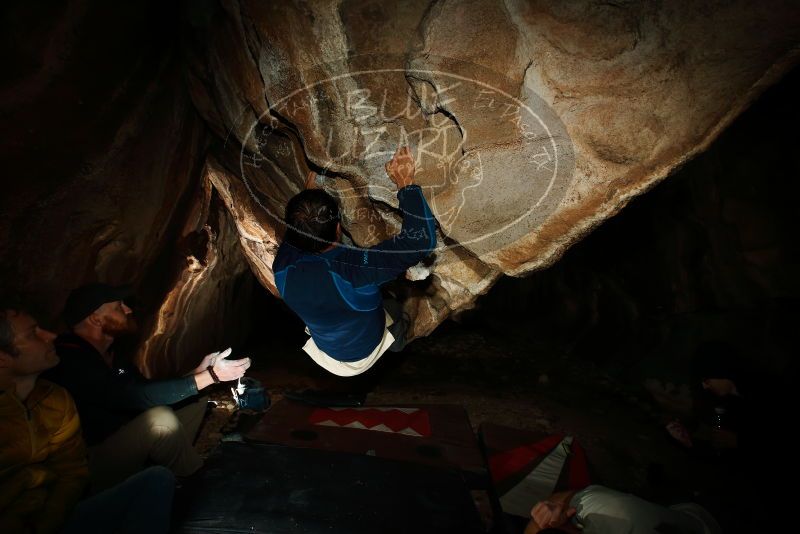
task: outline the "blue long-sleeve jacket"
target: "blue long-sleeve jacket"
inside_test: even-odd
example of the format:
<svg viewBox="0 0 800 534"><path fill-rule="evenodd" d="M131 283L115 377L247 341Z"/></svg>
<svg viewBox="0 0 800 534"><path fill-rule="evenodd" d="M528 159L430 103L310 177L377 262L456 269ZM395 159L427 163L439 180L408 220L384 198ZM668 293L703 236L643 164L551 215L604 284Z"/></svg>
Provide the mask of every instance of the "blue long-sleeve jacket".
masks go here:
<svg viewBox="0 0 800 534"><path fill-rule="evenodd" d="M436 247L435 220L419 186L409 185L398 191L399 206L404 215L401 231L393 237L367 249L341 245L323 253L313 254L307 253L287 243L281 245L273 263L276 285L284 301L306 324L316 345L332 358L342 361L357 361L369 355L382 339L385 323L380 285L391 280L429 255Z"/></svg>

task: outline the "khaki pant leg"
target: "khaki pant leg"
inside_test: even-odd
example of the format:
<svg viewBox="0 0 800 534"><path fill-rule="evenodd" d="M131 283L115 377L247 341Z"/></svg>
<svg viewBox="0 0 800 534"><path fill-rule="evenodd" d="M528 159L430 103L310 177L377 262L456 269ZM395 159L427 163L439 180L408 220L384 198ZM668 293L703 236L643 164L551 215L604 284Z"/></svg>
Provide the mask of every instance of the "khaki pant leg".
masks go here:
<svg viewBox="0 0 800 534"><path fill-rule="evenodd" d="M109 488L141 470L149 463L167 467L179 476L186 476L194 472L202 466L202 460L192 446L191 440L179 419L171 408L166 406L157 406L142 413L99 444L90 448L90 473L93 492Z"/></svg>
<svg viewBox="0 0 800 534"><path fill-rule="evenodd" d="M204 419L208 403L208 396L202 396L193 402L175 411L175 414L180 421L189 439L193 444L196 439L199 429Z"/></svg>

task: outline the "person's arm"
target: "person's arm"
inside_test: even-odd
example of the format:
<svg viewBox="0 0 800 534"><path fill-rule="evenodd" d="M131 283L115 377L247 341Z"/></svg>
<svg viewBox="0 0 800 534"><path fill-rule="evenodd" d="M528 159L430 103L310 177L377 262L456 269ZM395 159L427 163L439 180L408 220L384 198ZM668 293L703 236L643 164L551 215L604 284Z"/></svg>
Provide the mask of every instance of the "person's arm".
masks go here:
<svg viewBox="0 0 800 534"><path fill-rule="evenodd" d="M106 397L107 401L123 409L136 410L144 410L157 406L174 404L197 394L199 390L196 375L163 380L148 380L138 376L121 386L113 383L107 384L109 390L115 390Z"/></svg>
<svg viewBox="0 0 800 534"><path fill-rule="evenodd" d="M105 372L98 372L81 364L79 358L62 357L61 371L58 381L78 398L80 403L93 404L101 404L119 410L145 410L155 406L171 405L193 396L206 387L215 382L205 366L184 377L162 380L147 380L134 372L134 376L126 380L111 380ZM250 359L228 360L221 354L229 355L230 350L223 353L213 353L205 358L217 354L213 367L221 381L235 380L242 376L250 365Z"/></svg>
<svg viewBox="0 0 800 534"><path fill-rule="evenodd" d="M361 250L348 250L342 261L353 266L353 271L348 278L356 287L368 284L381 284L393 279L432 253L436 246L436 228L435 219L423 194L421 187L413 183L415 171L414 161L409 149L404 147L398 149L392 160L386 164L387 173L398 188L399 207L403 215L402 228L398 234L370 248Z"/></svg>
<svg viewBox="0 0 800 534"><path fill-rule="evenodd" d="M538 534L542 527L539 526L533 518L531 518L531 519L528 523L524 531L524 534Z"/></svg>
<svg viewBox="0 0 800 534"><path fill-rule="evenodd" d="M250 358L244 358L239 360L226 360L218 361L212 366L215 374L219 382L225 382L237 380L243 376L251 364ZM214 377L209 370L206 370L194 375L197 390L200 390L215 383Z"/></svg>
<svg viewBox="0 0 800 534"><path fill-rule="evenodd" d="M28 510L20 504L26 500L26 494L35 491L27 488L32 475L27 468L21 468L13 465L12 447L4 447L0 452L0 466L5 466L0 471L0 532L12 532L24 534L31 532L33 527L28 523L26 515Z"/></svg>
<svg viewBox="0 0 800 534"><path fill-rule="evenodd" d="M557 528L571 530L571 525L568 524L569 519L575 515L576 509L570 506L570 502L576 493L575 491L553 493L547 500L538 503L531 509L531 520L528 524L525 530L525 534L537 534L541 529L548 528Z"/></svg>
<svg viewBox="0 0 800 534"><path fill-rule="evenodd" d="M60 529L81 497L88 481L87 451L81 435L79 419L73 400L65 390L59 388L57 394L62 395L62 401L65 408L61 426L55 434L50 437L50 444L54 449L45 462L54 475L54 480L47 488L47 496L42 510L32 519L36 534L52 533Z"/></svg>
<svg viewBox="0 0 800 534"><path fill-rule="evenodd" d="M32 528L25 520L30 511L30 507L24 505L30 501L29 497L35 490L30 489L30 482L33 476L28 467L21 461L23 456L16 445L24 442L20 433L28 434L29 430L23 421L26 416L11 392L13 385L4 387L4 391L0 391L0 437L0 532L11 532L25 534L30 533Z"/></svg>
<svg viewBox="0 0 800 534"><path fill-rule="evenodd" d="M220 382L224 382L236 380L242 377L251 364L250 358L244 358L237 360L227 360L231 353L231 348L219 353L213 353L206 356L201 364L209 363L200 370L200 366L190 375L180 378L164 380L146 380L142 379L134 381L127 386L123 392L125 404L129 407L144 409L161 405L170 405L197 394L201 390L215 383L214 377L207 367L211 367Z"/></svg>

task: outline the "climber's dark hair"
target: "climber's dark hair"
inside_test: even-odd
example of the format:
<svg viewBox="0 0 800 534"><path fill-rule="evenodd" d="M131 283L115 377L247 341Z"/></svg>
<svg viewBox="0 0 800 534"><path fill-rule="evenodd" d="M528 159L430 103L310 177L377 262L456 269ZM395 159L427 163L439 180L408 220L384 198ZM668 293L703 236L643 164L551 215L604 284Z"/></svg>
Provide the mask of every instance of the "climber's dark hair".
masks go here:
<svg viewBox="0 0 800 534"><path fill-rule="evenodd" d="M287 204L284 220L287 226L284 240L290 244L306 252L316 253L326 248L337 240L336 231L340 219L339 208L335 199L321 189L309 189L301 192L293 197Z"/></svg>

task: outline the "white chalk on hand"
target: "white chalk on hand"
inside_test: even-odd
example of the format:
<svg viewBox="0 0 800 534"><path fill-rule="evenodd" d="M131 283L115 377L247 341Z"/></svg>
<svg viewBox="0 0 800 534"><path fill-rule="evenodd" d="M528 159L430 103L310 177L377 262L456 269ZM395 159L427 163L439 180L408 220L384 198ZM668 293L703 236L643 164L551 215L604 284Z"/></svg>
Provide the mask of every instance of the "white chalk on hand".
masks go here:
<svg viewBox="0 0 800 534"><path fill-rule="evenodd" d="M426 266L421 262L407 269L405 275L406 279L413 281L419 281L424 280L429 277L432 271L430 267Z"/></svg>

